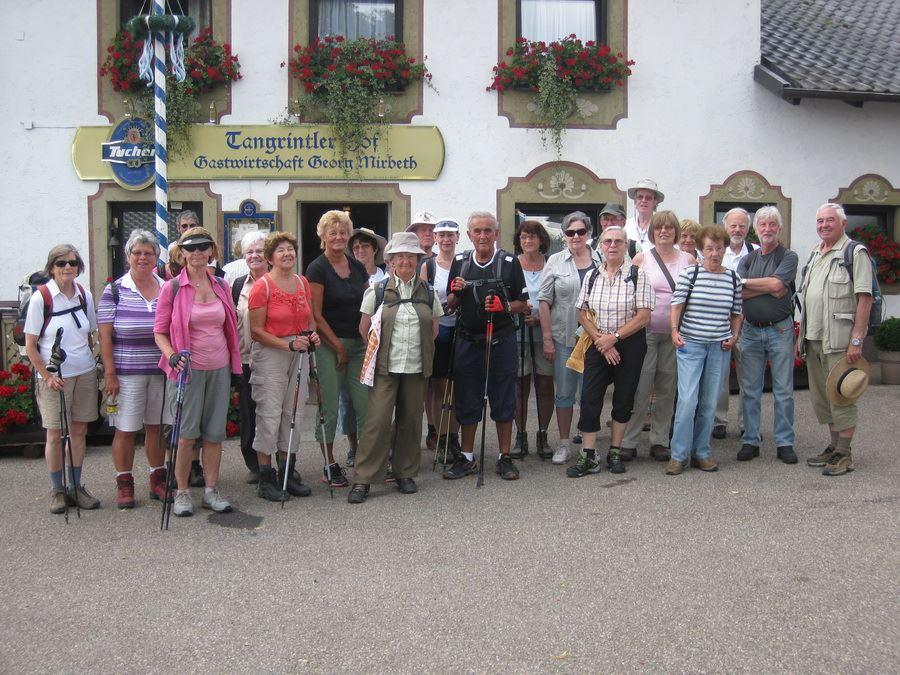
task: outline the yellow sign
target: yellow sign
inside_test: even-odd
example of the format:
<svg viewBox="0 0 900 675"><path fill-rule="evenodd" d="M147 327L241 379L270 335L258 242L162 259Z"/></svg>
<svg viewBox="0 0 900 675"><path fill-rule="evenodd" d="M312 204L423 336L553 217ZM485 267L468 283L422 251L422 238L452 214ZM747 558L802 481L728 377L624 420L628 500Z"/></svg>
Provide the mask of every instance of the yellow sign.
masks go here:
<svg viewBox="0 0 900 675"><path fill-rule="evenodd" d="M226 180L249 179L302 180L436 180L442 169L444 158L443 137L436 126L386 125L367 138L361 152L341 157L328 125L299 125L295 126L253 125L232 126L194 125L192 132L193 149L185 156L170 159L167 168L167 180ZM114 180L111 164L102 158L101 147L108 139L110 126L78 127L73 143L72 158L76 174L83 180Z"/></svg>

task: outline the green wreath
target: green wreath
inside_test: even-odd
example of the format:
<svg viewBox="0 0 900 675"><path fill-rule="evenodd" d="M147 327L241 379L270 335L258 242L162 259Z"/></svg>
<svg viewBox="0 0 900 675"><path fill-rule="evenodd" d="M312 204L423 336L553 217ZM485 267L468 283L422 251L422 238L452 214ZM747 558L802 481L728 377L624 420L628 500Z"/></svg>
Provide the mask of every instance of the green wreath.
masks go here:
<svg viewBox="0 0 900 675"><path fill-rule="evenodd" d="M189 16L162 14L164 15L139 15L132 18L125 24L126 29L138 39L145 39L149 37L151 32L157 32L172 33L186 35L190 34L195 28L195 21Z"/></svg>

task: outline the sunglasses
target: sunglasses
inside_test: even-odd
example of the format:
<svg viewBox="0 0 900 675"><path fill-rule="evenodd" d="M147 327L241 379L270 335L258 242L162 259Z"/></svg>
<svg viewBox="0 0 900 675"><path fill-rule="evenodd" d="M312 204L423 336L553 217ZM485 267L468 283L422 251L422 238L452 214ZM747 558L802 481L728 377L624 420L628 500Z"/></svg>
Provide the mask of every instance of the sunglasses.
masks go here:
<svg viewBox="0 0 900 675"><path fill-rule="evenodd" d="M189 252L195 252L199 251L201 252L209 250L211 248L211 244L207 243L198 243L194 244L183 244L181 247L184 251Z"/></svg>
<svg viewBox="0 0 900 675"><path fill-rule="evenodd" d="M76 260L56 260L53 265L58 268L63 268L67 266L74 267L78 267L80 263Z"/></svg>
<svg viewBox="0 0 900 675"><path fill-rule="evenodd" d="M587 235L588 230L583 228L579 229L572 230L568 229L564 231L564 236L571 238L577 236L583 237Z"/></svg>

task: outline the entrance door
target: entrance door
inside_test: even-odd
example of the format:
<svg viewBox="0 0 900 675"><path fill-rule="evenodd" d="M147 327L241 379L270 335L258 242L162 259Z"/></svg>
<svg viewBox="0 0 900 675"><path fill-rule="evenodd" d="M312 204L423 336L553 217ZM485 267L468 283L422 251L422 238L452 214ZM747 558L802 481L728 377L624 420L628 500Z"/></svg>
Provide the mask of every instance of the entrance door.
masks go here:
<svg viewBox="0 0 900 675"><path fill-rule="evenodd" d="M116 202L110 204L111 223L109 233L108 246L110 254L110 274L115 279L121 276L127 270L127 261L124 254L124 245L134 230L143 229L155 234L155 202ZM197 214L202 227L203 204L199 202L179 202L170 204L168 214L168 237L170 242L178 239L178 232L174 221L183 210L192 210ZM174 206L179 207L175 211Z"/></svg>
<svg viewBox="0 0 900 675"><path fill-rule="evenodd" d="M299 204L300 224L301 269L305 270L307 265L322 253L320 242L316 229L319 220L324 213L331 210L339 210L347 212L355 228L364 227L372 230L389 240L390 236L390 204L378 202L303 202Z"/></svg>

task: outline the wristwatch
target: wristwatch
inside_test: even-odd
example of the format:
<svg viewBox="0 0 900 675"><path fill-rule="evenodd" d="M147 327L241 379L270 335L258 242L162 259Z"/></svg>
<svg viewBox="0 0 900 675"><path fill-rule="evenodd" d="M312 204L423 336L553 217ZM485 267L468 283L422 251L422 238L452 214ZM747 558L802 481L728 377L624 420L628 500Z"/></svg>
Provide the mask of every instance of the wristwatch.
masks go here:
<svg viewBox="0 0 900 675"><path fill-rule="evenodd" d="M621 339L621 337L618 331L617 331L613 333L613 334L616 339L616 341L620 341Z"/></svg>
<svg viewBox="0 0 900 675"><path fill-rule="evenodd" d="M850 344L855 347L860 347L863 343L861 339L854 337L850 339Z"/></svg>

